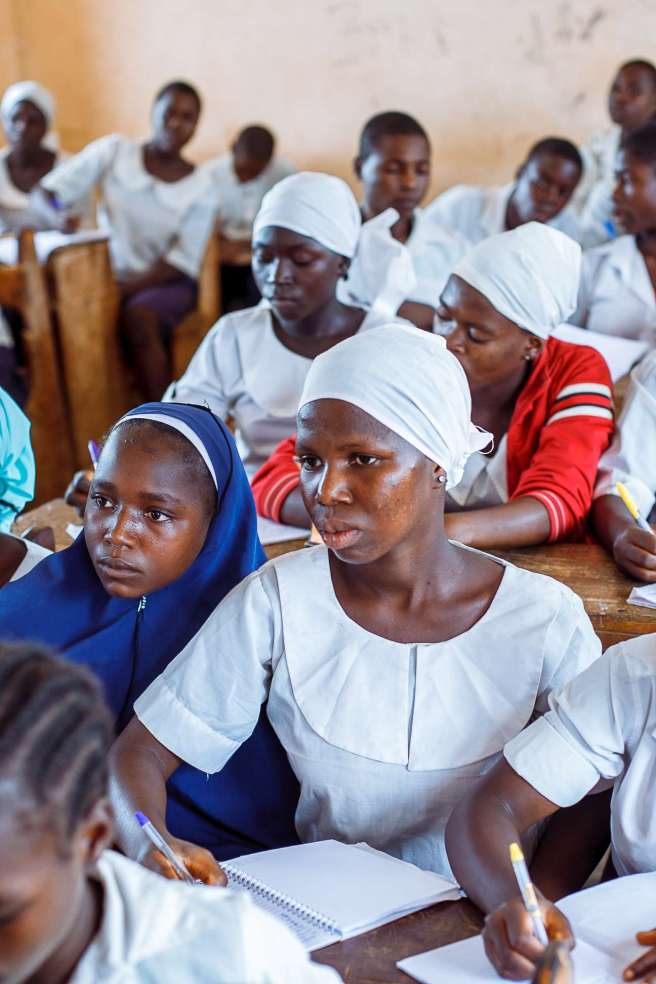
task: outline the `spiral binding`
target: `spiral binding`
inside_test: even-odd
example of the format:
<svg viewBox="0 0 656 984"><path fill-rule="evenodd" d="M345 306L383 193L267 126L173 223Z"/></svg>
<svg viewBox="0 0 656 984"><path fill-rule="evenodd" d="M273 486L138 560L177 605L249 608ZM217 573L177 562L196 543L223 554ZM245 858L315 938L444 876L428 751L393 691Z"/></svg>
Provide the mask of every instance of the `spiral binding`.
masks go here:
<svg viewBox="0 0 656 984"><path fill-rule="evenodd" d="M302 904L286 894L273 889L258 879L227 863L222 865L223 870L227 873L231 881L234 881L254 895L278 904L283 908L306 920L317 927L338 937L342 935L340 928L336 922L313 908Z"/></svg>

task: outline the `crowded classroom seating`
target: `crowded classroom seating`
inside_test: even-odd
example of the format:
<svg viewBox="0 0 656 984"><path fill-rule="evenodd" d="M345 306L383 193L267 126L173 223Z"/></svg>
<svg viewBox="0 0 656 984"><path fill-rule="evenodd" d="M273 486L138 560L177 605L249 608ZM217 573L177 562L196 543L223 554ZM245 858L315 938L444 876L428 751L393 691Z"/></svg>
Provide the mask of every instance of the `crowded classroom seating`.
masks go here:
<svg viewBox="0 0 656 984"><path fill-rule="evenodd" d="M656 664L656 66L634 58L620 65L609 85L611 129L582 144L564 122L532 142L505 185L458 183L430 195L432 166L447 153L448 137L387 103L352 133L352 183L310 161L288 160L285 134L248 121L211 156L199 160L191 142L206 112L203 88L182 78L162 79L150 107L150 131L104 134L74 151L61 151L55 131L57 93L30 79L12 82L0 102L6 145L0 157L0 474L0 979L22 984L216 981L220 984L295 984L411 980L413 956L478 933L483 977L560 983L580 926L567 918L571 897L601 880L616 879L627 900L656 865L653 796ZM606 634L582 579L572 575L573 556L613 577L623 618ZM372 878L346 899L338 871L311 859L348 844ZM656 980L656 947L642 954L629 938L614 958L617 980ZM361 913L383 889L397 899L369 922ZM648 948L656 939L637 924L631 929ZM576 980L592 980L575 956Z"/></svg>

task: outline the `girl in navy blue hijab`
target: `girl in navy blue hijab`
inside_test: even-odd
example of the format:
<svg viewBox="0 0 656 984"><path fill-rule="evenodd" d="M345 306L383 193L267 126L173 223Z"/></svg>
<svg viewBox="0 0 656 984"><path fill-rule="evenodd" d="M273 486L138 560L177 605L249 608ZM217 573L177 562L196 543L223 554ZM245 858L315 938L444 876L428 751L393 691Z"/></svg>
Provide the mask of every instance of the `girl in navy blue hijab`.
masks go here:
<svg viewBox="0 0 656 984"><path fill-rule="evenodd" d="M0 591L0 638L30 638L56 647L73 661L86 665L100 677L119 732L131 718L133 702L185 646L224 596L266 560L257 536L255 510L249 485L231 435L222 422L205 408L179 404L150 403L132 410L110 431L92 480L84 520L84 532L71 547L42 561L31 573ZM296 842L293 819L298 798L297 782L263 709L257 729L222 772L210 778L185 765L170 779L167 826L177 837L204 845L220 860L242 853Z"/></svg>

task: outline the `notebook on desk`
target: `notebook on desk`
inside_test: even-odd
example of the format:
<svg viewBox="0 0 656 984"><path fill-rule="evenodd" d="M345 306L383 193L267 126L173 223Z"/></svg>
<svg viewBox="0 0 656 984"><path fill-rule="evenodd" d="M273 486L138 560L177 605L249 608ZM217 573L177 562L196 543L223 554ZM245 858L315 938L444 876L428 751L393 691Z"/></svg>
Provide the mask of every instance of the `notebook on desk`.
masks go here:
<svg viewBox="0 0 656 984"><path fill-rule="evenodd" d="M345 845L332 839L253 854L235 859L222 865L231 886L246 888L258 905L278 917L294 931L309 951L359 934L438 902L459 899L460 891L453 882L364 845Z"/></svg>
<svg viewBox="0 0 656 984"><path fill-rule="evenodd" d="M563 899L558 905L571 922L577 941L572 957L576 984L618 984L622 979L623 969L647 950L636 943L636 931L650 929L656 921L656 872L626 877L594 887ZM422 984L497 984L500 980L485 954L481 936L472 938L399 961L397 967Z"/></svg>

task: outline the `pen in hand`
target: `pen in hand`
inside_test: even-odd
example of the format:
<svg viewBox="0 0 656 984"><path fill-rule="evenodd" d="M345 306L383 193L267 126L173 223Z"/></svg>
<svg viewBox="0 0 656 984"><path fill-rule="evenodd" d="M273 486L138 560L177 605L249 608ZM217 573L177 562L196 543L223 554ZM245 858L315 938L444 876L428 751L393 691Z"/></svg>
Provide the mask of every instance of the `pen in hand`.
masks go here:
<svg viewBox="0 0 656 984"><path fill-rule="evenodd" d="M522 850L517 843L512 843L509 848L510 858L521 895L526 909L532 920L534 933L539 942L546 947L549 942L543 921L535 890L530 878Z"/></svg>
<svg viewBox="0 0 656 984"><path fill-rule="evenodd" d="M141 828L154 846L165 856L172 866L179 878L189 884L197 884L197 880L194 879L181 860L179 860L168 844L161 836L147 816L139 811L135 813L135 817Z"/></svg>

